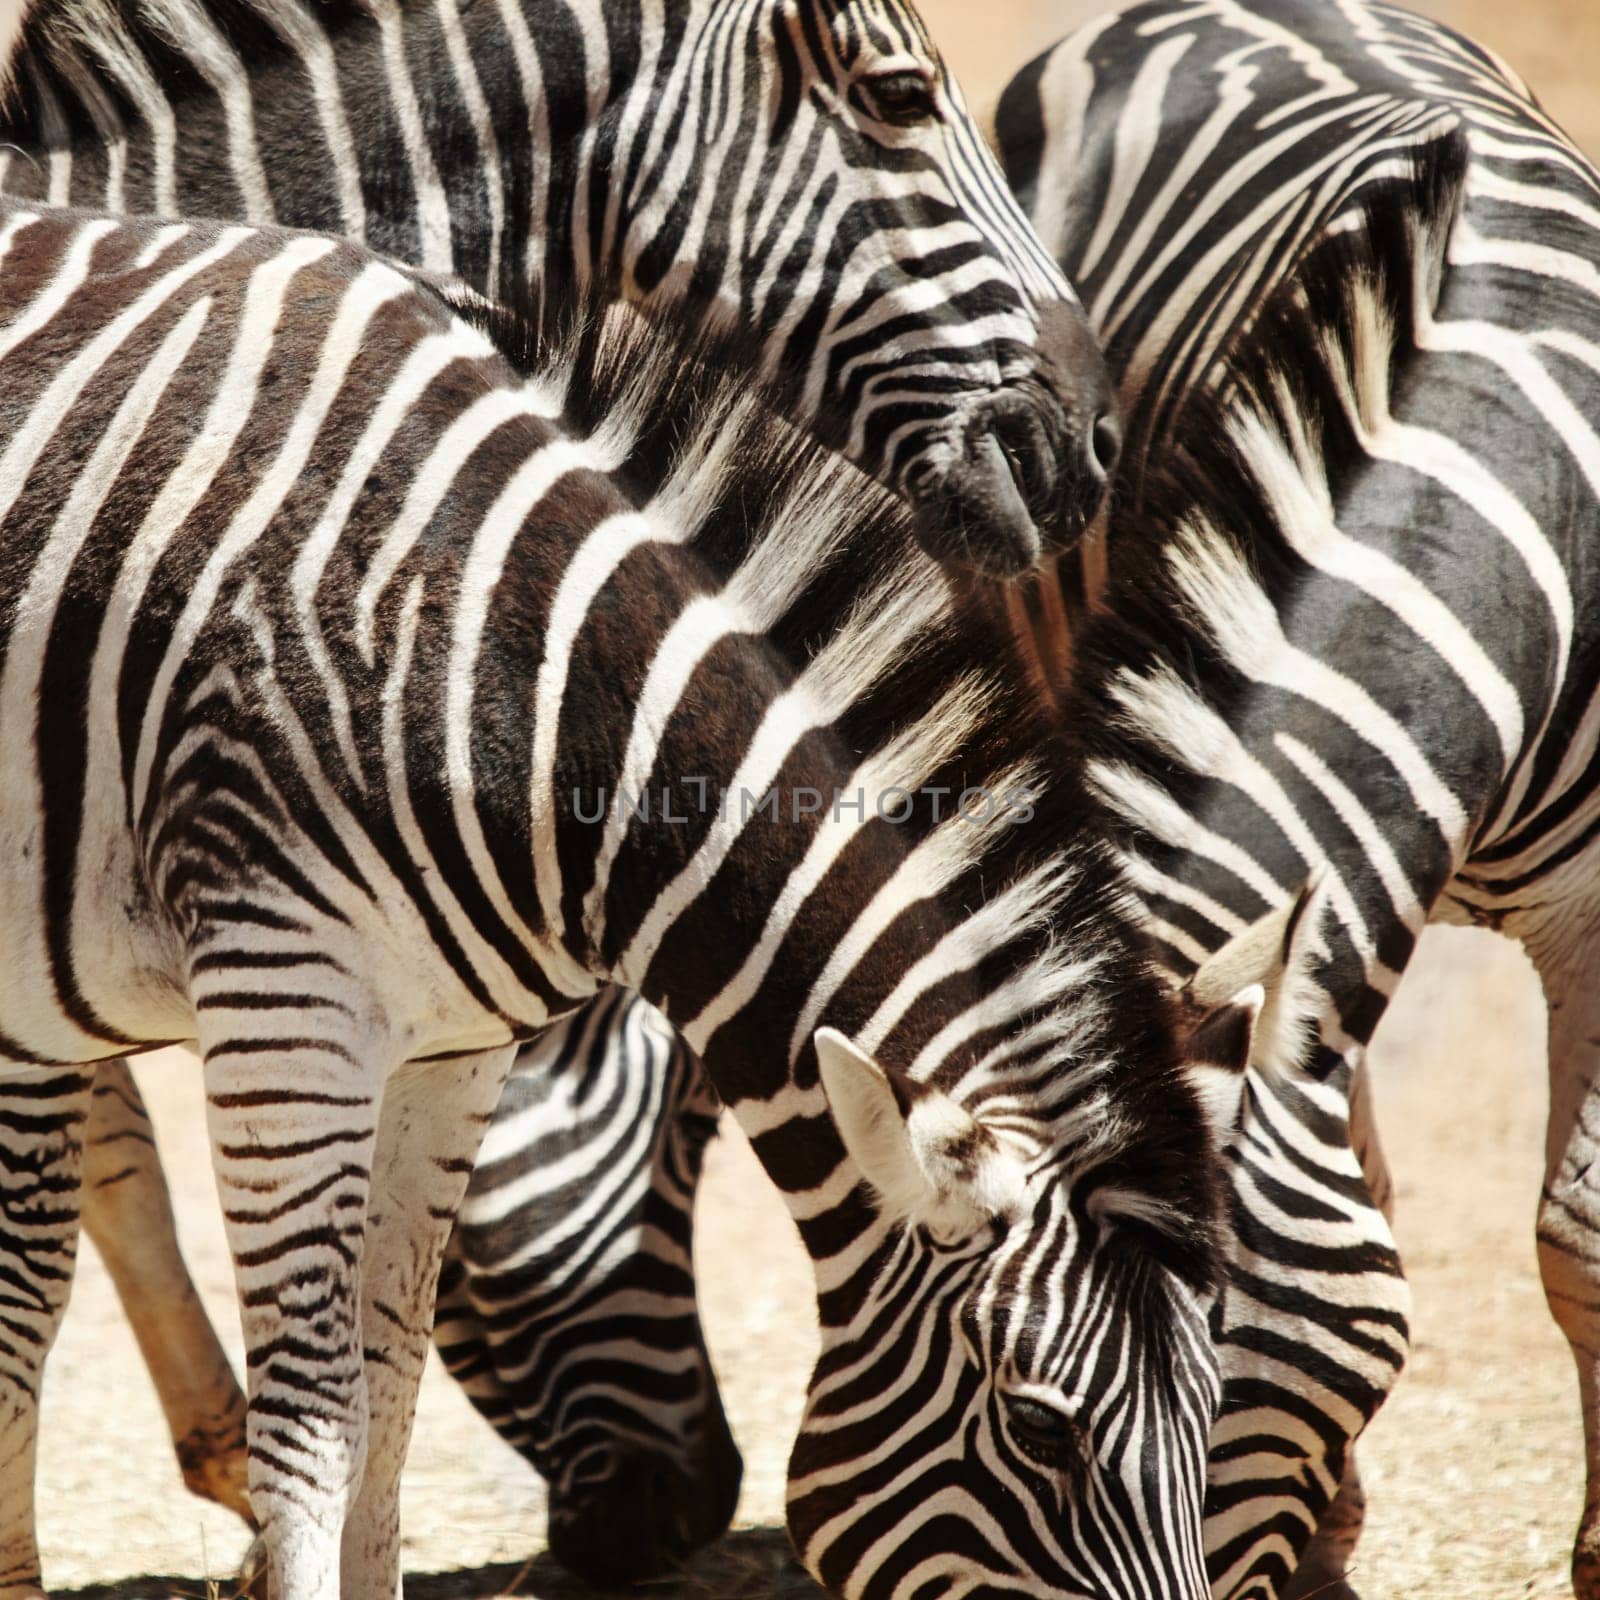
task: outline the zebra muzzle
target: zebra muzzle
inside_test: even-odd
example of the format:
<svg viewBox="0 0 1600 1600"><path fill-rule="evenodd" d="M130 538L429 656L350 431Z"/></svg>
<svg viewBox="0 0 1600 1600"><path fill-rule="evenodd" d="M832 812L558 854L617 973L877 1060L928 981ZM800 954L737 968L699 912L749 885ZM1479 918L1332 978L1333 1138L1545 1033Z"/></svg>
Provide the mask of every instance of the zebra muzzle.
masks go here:
<svg viewBox="0 0 1600 1600"><path fill-rule="evenodd" d="M986 399L969 415L959 457L915 500L919 540L934 558L970 567L992 577L1011 577L1030 570L1046 557L1070 548L1095 516L1116 461L1121 436L1108 400L1093 409L1092 419L1083 427L1043 382L1008 385Z"/></svg>

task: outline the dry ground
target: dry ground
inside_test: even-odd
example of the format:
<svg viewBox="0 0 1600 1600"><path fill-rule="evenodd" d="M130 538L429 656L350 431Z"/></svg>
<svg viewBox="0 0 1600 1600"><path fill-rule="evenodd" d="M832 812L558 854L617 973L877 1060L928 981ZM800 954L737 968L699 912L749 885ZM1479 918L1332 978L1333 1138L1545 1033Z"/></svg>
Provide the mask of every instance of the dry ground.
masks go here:
<svg viewBox="0 0 1600 1600"><path fill-rule="evenodd" d="M1485 935L1432 934L1376 1049L1382 1121L1399 1184L1401 1240L1418 1297L1413 1365L1363 1450L1373 1507L1356 1580L1365 1600L1545 1600L1565 1594L1566 1547L1582 1496L1575 1390L1563 1345L1544 1312L1530 1240L1543 1115L1542 1001L1518 954ZM47 1388L40 1510L48 1577L59 1592L196 1593L232 1571L246 1542L236 1524L185 1495L165 1444L159 1410L98 1262L88 1249ZM667 1600L774 1600L818 1593L788 1567L780 1533L783 1469L814 1337L804 1264L787 1221L742 1145L729 1136L715 1147L701 1215L702 1272L712 1343L748 1468L737 1533L680 1585L652 1590ZM435 1370L430 1372L406 1486L407 1558L413 1596L516 1595L532 1600L576 1600L577 1591L542 1556L541 1487ZM1423 7L1476 32L1512 58L1587 147L1600 150L1600 0L1437 0ZM158 1118L190 1258L216 1319L237 1348L229 1269L214 1211L193 1062L172 1052L141 1069ZM1078 0L923 0L926 11L981 102L1025 56L1098 8ZM169 1575L134 1588L125 1581L136 1572Z"/></svg>

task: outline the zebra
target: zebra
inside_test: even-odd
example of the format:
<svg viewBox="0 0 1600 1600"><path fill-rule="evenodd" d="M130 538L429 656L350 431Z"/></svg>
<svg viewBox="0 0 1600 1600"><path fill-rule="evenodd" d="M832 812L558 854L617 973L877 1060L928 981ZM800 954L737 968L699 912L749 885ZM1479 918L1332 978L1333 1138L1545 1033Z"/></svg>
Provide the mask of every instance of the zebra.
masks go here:
<svg viewBox="0 0 1600 1600"><path fill-rule="evenodd" d="M627 0L504 0L467 10L452 0L37 0L0 125L0 192L112 212L188 213L329 228L431 270L456 272L487 293L521 295L533 280L581 281L679 319L698 312L758 333L757 364L827 438L920 505L924 536L948 554L961 507L984 500L985 526L1006 528L972 463L970 495L925 469L941 448L928 432L960 414L967 444L997 463L980 423L989 413L1048 536L1066 536L1090 511L1118 445L1102 367L1066 284L1021 217L919 19L899 0L697 0L662 19ZM181 1263L143 1106L124 1066L102 1067L89 1130L86 1225L109 1262L163 1396L186 1480L244 1515L243 1400ZM659 1529L628 1544L557 1538L565 1560L602 1577L622 1554L659 1568L721 1529L739 1472L701 1342L673 1290L661 1308L697 1361L703 1418L656 1459ZM445 1356L473 1373L470 1389L508 1432L553 1482L583 1483L581 1504L553 1497L554 1522L603 1527L642 1463L625 1455L662 1424L656 1349L675 1337L663 1326L641 1340L641 1396L619 1433L610 1491L598 1486L592 1452L548 1431L535 1390L513 1424L504 1388L493 1403L468 1296L456 1296ZM570 1297L569 1346L617 1288L610 1275ZM489 1272L502 1305L510 1283L490 1260L460 1263L467 1279ZM1065 473L1034 456L1066 445ZM668 1159L654 1204L676 1192ZM537 1302L546 1286L524 1274L522 1295ZM616 1330L600 1315L592 1337L610 1344ZM1007 380L987 399L991 366Z"/></svg>
<svg viewBox="0 0 1600 1600"><path fill-rule="evenodd" d="M1395 1298L1392 1249L1380 1221L1363 1215L1361 1203L1351 1195L1341 1163L1349 1156L1330 1129L1339 1120L1318 1109L1317 1164L1328 1170L1324 1214L1346 1206L1346 1243L1351 1253L1367 1251L1376 1283L1367 1284L1363 1303L1375 1318L1379 1313L1389 1321L1390 1335L1363 1352L1345 1351L1344 1390L1327 1395L1327 1403L1341 1410L1341 1427L1352 1433L1371 1412L1392 1377L1403 1342L1403 1304ZM448 1365L460 1372L474 1397L516 1444L529 1453L549 1420L541 1415L548 1385L514 1381L535 1370L526 1351L517 1352L512 1384L492 1369L498 1342L485 1335L470 1293L457 1293L476 1264L462 1263L459 1276L447 1266L440 1344ZM650 1540L630 1541L627 1551L617 1550L618 1542L602 1536L579 1539L571 1529L608 1525L617 1503L633 1504L631 1471L626 1458L614 1465L608 1494L564 1495L559 1489L593 1470L593 1457L585 1457L580 1475L575 1453L552 1457L549 1437L535 1461L558 1488L553 1505L552 1535L559 1553L569 1564L602 1577L619 1576L603 1563L648 1549ZM694 1459L701 1439L713 1441L711 1473L690 1472L687 1493L671 1498L672 1514L662 1522L676 1522L685 1507L696 1520L695 1542L716 1532L732 1503L727 1462L738 1460L725 1441L709 1371L701 1367L710 1410L705 1427L665 1459L664 1480L668 1485L684 1483L682 1462ZM671 1406L660 1405L657 1362L645 1358L633 1364L634 1377L630 1379L627 1366L612 1366L608 1399L613 1402L632 1391L641 1398L630 1430L636 1444L642 1436L666 1446L672 1435ZM190 1450L186 1463L192 1473L216 1472L240 1485L243 1454L224 1449L238 1434L214 1429L198 1435L200 1448ZM1257 1136L1251 1145L1257 1169L1222 1168L1222 1181L1240 1192L1232 1203L1238 1208L1272 1189L1260 1156L1265 1137ZM528 1321L518 1311L518 1301L537 1303L543 1292L537 1279L520 1287L500 1283L494 1311L513 1327L525 1330ZM1246 1340L1222 1341L1223 1361L1237 1363L1229 1372L1238 1395L1250 1394L1258 1379L1251 1360L1256 1353ZM1287 1500L1292 1518L1327 1492L1326 1474L1314 1476L1303 1492L1296 1484ZM1299 1144L1288 1143L1280 1153L1289 1173L1302 1188L1310 1187L1305 1167L1307 1143L1303 1137ZM1315 1269L1302 1257L1292 1293L1304 1295L1317 1280ZM1139 389L1125 383L1124 399L1139 439ZM686 1206L686 1190L669 1182L660 1185L653 1200L676 1197ZM701 1348L695 1325L685 1320L683 1351ZM1213 1486L1213 1505L1232 1505L1226 1481ZM665 1322L647 1342L660 1351L670 1341ZM1258 1198L1247 1220L1259 1228L1264 1211ZM1297 1421L1289 1425L1289 1436L1298 1443L1304 1434ZM1273 1505L1260 1520L1269 1527L1281 1509ZM1094 172L1095 150L1085 150L1085 171ZM1270 1098L1270 1087L1257 1086L1254 1092L1262 1104ZM233 1504L242 1505L242 1485L234 1491ZM1264 1438L1273 1430L1257 1422L1257 1430ZM676 1275L680 1264L668 1261L667 1272ZM1296 1100L1294 1111L1304 1111L1307 1102ZM1234 1541L1244 1536L1231 1530L1225 1537ZM696 1486L709 1482L709 1491L696 1493ZM653 1061L647 1053L642 1070L648 1071ZM1138 481L1134 473L1124 472L1124 481ZM622 1012L612 1017L620 1029ZM139 1296L128 1292L130 1307ZM1247 1266L1260 1271L1257 1258ZM1411 130L1400 129L1401 143ZM663 1556L682 1552L668 1547ZM201 1322L200 1329L209 1338L209 1329ZM1233 1447L1224 1441L1224 1454Z"/></svg>
<svg viewBox="0 0 1600 1600"><path fill-rule="evenodd" d="M656 1002L684 1035L786 1200L814 1262L823 1343L789 1477L789 1526L811 1572L848 1600L940 1592L1201 1597L1205 1450L1221 1387L1207 1319L1217 1283L1215 1150L1237 1134L1216 1078L1243 1070L1257 1020L1282 1008L1254 981L1185 1027L1149 961L1096 807L1016 660L1001 607L918 552L904 508L780 420L748 386L749 352L674 340L624 308L536 338L525 323L326 237L219 223L139 221L0 204L4 539L0 910L10 937L0 1002L0 1207L9 1310L0 1330L0 1590L37 1595L31 1473L39 1376L70 1285L83 1138L99 1061L194 1037L248 1345L250 1492L279 1596L394 1594L399 1576L397 1489L443 1247L518 1043L611 983Z"/></svg>
<svg viewBox="0 0 1600 1600"><path fill-rule="evenodd" d="M1023 218L923 23L907 0L691 0L664 10L632 0L203 0L33 0L14 67L10 105L1 123L0 192L111 213L214 216L330 231L500 298L546 282L591 285L674 315L718 318L759 334L759 371L820 436L913 504L921 537L938 557L1014 573L1076 535L1097 504L1120 437L1100 359L1070 288Z"/></svg>
<svg viewBox="0 0 1600 1600"><path fill-rule="evenodd" d="M720 1107L691 1051L649 1003L613 988L519 1051L445 1252L433 1336L444 1366L497 1431L538 1469L548 1484L548 1544L563 1565L601 1584L629 1583L665 1570L727 1529L737 1505L743 1465L721 1404L698 1314L691 1246L694 1195L705 1150L716 1130ZM243 1431L195 1454L204 1471L238 1473ZM126 1297L129 1307L150 1305L144 1284L135 1284Z"/></svg>
<svg viewBox="0 0 1600 1600"><path fill-rule="evenodd" d="M1537 1239L1547 1298L1578 1362L1589 1486L1572 1565L1579 1600L1600 1596L1600 1428L1592 1121L1597 801L1600 658L1592 577L1600 448L1588 421L1600 400L1600 178L1503 61L1446 27L1368 0L1156 0L1107 14L1021 72L995 119L1005 167L1041 232L1079 287L1127 407L1126 459L1096 551L1031 607L1054 635L1043 652L1088 743L1095 787L1124 819L1126 860L1169 971L1181 975L1311 872L1327 873L1333 917L1313 990L1318 1074L1355 1071L1427 921L1493 926L1524 943L1549 999L1552 1109ZM1363 1510L1354 1470L1325 1514L1351 1429L1332 1406L1319 1418L1289 1380L1242 1429L1214 1434L1210 1566L1216 1593L1277 1594L1321 1515L1324 1524L1287 1593L1337 1593ZM1389 1185L1375 1133L1357 1128L1372 1193L1387 1203ZM1311 1318L1305 1356L1284 1361L1326 1375L1330 1354ZM1248 1458L1219 1470L1219 1442ZM1267 1440L1298 1440L1273 1466ZM1311 1458L1302 1486L1281 1469Z"/></svg>
<svg viewBox="0 0 1600 1600"><path fill-rule="evenodd" d="M728 1426L698 1315L691 1252L694 1190L720 1111L697 1061L651 1005L614 990L519 1049L441 1269L434 1338L444 1366L490 1423L547 1481L548 1546L563 1565L597 1583L632 1582L664 1571L727 1529L737 1505L743 1462ZM103 1156L97 1189L85 1188L84 1220L126 1309L167 1418L188 1487L255 1525L248 1498L244 1395L189 1276L147 1115L127 1073L101 1066L88 1124ZM95 1181L95 1146L86 1148L86 1184ZM625 1514L631 1536L615 1538L616 1519Z"/></svg>

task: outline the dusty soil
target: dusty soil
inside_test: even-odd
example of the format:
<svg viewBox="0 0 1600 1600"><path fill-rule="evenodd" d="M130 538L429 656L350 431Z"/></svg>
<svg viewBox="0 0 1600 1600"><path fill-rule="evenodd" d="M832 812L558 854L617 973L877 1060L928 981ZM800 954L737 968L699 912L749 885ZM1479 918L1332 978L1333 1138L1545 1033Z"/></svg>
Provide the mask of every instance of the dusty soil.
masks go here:
<svg viewBox="0 0 1600 1600"><path fill-rule="evenodd" d="M1372 1511L1355 1578L1365 1600L1541 1600L1566 1594L1566 1552L1583 1485L1575 1389L1564 1346L1545 1314L1531 1247L1544 1099L1541 999L1521 957L1488 935L1432 934L1376 1049L1381 1117L1399 1184L1401 1239L1417 1294L1413 1365L1363 1449ZM226 1582L247 1542L239 1525L182 1490L153 1394L99 1263L86 1246L74 1300L47 1382L39 1503L47 1574L56 1592L102 1595L204 1594L207 1578ZM747 1467L738 1531L679 1584L651 1588L665 1600L779 1600L818 1593L788 1564L781 1523L783 1473L814 1338L806 1271L793 1231L742 1143L728 1135L714 1149L702 1203L701 1250L710 1337ZM535 1476L481 1424L442 1373L430 1370L406 1483L408 1593L423 1600L502 1595L564 1600L581 1595L542 1554L543 1494ZM1600 6L1589 0L1504 6L1503 0L1440 1L1424 8L1476 31L1513 58L1587 146L1600 149ZM192 1060L171 1052L141 1066L173 1177L186 1252L237 1359L236 1312L201 1127L198 1075ZM1029 54L1098 8L1075 0L925 0L925 9L980 102Z"/></svg>

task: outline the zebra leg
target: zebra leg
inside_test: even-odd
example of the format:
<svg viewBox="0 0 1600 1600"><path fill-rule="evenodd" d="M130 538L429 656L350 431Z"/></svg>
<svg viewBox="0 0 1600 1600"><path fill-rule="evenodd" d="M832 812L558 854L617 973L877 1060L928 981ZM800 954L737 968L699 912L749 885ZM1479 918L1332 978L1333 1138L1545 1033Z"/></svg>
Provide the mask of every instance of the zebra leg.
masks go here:
<svg viewBox="0 0 1600 1600"><path fill-rule="evenodd" d="M1529 945L1544 986L1549 1012L1550 1119L1547 1132L1546 1167L1537 1228L1539 1262L1548 1306L1568 1341L1576 1361L1584 1425L1587 1490L1571 1567L1577 1600L1600 1600L1600 996L1596 992L1593 961L1578 960L1575 974L1569 958L1558 965L1540 960L1542 950L1530 939Z"/></svg>
<svg viewBox="0 0 1600 1600"><path fill-rule="evenodd" d="M244 1395L206 1313L179 1250L169 1193L144 1103L126 1062L116 1061L99 1068L85 1135L83 1224L108 1269L163 1406L184 1480L191 1491L251 1520L247 1488Z"/></svg>
<svg viewBox="0 0 1600 1600"><path fill-rule="evenodd" d="M510 1047L449 1061L407 1064L392 1077L384 1090L372 1189L368 1202L361 1308L370 1422L364 1476L344 1529L341 1600L394 1600L400 1585L399 1486L434 1318L435 1295L444 1249L485 1132L493 1118L515 1051Z"/></svg>
<svg viewBox="0 0 1600 1600"><path fill-rule="evenodd" d="M4 1310L0 1317L0 1596L14 1600L41 1595L34 1503L39 1391L45 1359L56 1337L69 1295L77 1244L84 1124L88 1116L95 1068L0 1068L0 1247Z"/></svg>
<svg viewBox="0 0 1600 1600"><path fill-rule="evenodd" d="M561 1564L597 1584L638 1581L662 1574L727 1529L737 1502L743 1466L722 1407L696 1308L691 1244L694 1191L720 1108L693 1053L649 1004L613 989L521 1050L447 1252L434 1336L445 1365L497 1432L533 1463L550 1485L549 1542Z"/></svg>
<svg viewBox="0 0 1600 1600"><path fill-rule="evenodd" d="M1364 1525L1366 1504L1353 1449L1347 1457L1338 1492L1325 1511L1296 1568L1282 1589L1282 1600L1357 1600L1356 1593L1345 1580L1348 1565Z"/></svg>
<svg viewBox="0 0 1600 1600"><path fill-rule="evenodd" d="M359 1293L365 1220L384 1080L395 1063L388 1041L330 1031L318 1039L307 1017L286 1003L281 1011L200 1010L208 1121L219 1193L235 1269L246 1349L249 1404L247 1427L249 1489L274 1600L340 1600L340 1538L364 1468L368 1417Z"/></svg>
<svg viewBox="0 0 1600 1600"><path fill-rule="evenodd" d="M1284 1588L1283 1600L1356 1600L1355 1592L1344 1578L1365 1524L1366 1500L1353 1444L1345 1463L1338 1492L1322 1516L1296 1568ZM1372 1199L1387 1220L1393 1223L1393 1184L1380 1138L1372 1101L1371 1076L1365 1051L1354 1065L1350 1101L1350 1139Z"/></svg>

